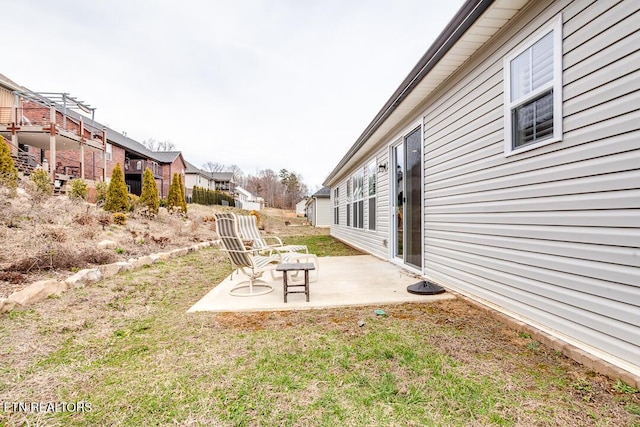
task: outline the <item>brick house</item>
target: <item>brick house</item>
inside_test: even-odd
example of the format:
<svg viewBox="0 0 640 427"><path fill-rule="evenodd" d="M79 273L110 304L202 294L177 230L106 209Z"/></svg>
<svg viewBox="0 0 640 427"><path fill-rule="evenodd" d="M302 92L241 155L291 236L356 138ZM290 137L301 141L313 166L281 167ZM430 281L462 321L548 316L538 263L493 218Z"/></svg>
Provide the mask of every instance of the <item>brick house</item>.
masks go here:
<svg viewBox="0 0 640 427"><path fill-rule="evenodd" d="M173 174L180 173L184 182L186 163L181 153L177 151L165 152L153 152L140 143L95 121L94 117L95 109L65 93L35 93L0 74L0 133L5 139L19 168L27 175L34 167L41 167L49 171L56 187L61 188L72 179L83 178L91 183L97 181L109 181L113 169L118 162L122 166L129 192L140 196L144 171L148 166L152 171L158 187L160 197L166 197Z"/></svg>
<svg viewBox="0 0 640 427"><path fill-rule="evenodd" d="M165 197L168 193L169 186L172 178L175 173L180 174L183 186L185 186L185 179L186 163L180 151L167 151L163 152L153 152L154 158L160 162L162 168L163 180L163 185L161 191L162 197Z"/></svg>
<svg viewBox="0 0 640 427"><path fill-rule="evenodd" d="M0 74L0 133L5 139L18 166L27 172L37 166L45 168L51 175L52 181L59 183L78 177L93 180L105 178L105 162L96 162L96 158L102 159L105 147L105 129L94 120L95 109L66 93L34 93Z"/></svg>

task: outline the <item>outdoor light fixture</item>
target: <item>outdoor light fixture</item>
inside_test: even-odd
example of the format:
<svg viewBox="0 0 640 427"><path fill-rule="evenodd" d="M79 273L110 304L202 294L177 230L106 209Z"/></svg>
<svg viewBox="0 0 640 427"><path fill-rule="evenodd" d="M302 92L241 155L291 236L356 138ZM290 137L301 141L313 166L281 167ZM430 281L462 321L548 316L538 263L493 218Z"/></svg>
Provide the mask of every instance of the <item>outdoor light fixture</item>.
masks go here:
<svg viewBox="0 0 640 427"><path fill-rule="evenodd" d="M378 165L378 169L379 173L382 173L387 171L387 163L382 163Z"/></svg>

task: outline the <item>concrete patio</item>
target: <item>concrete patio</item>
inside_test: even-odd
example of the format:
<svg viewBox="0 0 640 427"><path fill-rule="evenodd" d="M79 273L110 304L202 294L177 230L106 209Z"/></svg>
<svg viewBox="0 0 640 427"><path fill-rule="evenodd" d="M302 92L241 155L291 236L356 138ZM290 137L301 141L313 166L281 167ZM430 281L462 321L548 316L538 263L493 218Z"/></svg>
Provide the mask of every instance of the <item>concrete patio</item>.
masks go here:
<svg viewBox="0 0 640 427"><path fill-rule="evenodd" d="M304 293L288 295L288 302L284 304L282 279L279 274L274 281L269 273L264 274L265 281L275 289L271 292L263 295L242 297L229 295L229 291L233 286L246 278L246 276L235 274L226 278L187 311L190 312L204 311L217 312L266 311L313 309L344 306L387 304L410 302L430 302L456 298L448 292L437 295L417 295L407 292L406 287L421 280L420 277L399 267L394 264L369 255L341 257L319 257L320 269L319 279L315 271L310 271L310 301L306 302Z"/></svg>

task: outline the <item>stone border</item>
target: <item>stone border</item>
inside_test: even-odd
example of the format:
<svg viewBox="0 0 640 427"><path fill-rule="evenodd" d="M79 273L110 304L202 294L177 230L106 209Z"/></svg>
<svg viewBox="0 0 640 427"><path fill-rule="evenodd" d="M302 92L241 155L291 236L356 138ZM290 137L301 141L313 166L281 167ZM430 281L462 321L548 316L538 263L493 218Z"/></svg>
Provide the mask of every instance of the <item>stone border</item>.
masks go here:
<svg viewBox="0 0 640 427"><path fill-rule="evenodd" d="M88 284L96 282L116 275L124 271L128 271L164 261L209 247L219 245L219 241L206 241L188 247L175 249L168 251L130 259L126 262L118 262L102 265L96 268L81 270L62 281L53 279L43 280L32 283L23 289L12 293L8 298L0 298L0 313L9 312L17 308L21 308L41 301L53 295L59 295L71 288L81 288Z"/></svg>

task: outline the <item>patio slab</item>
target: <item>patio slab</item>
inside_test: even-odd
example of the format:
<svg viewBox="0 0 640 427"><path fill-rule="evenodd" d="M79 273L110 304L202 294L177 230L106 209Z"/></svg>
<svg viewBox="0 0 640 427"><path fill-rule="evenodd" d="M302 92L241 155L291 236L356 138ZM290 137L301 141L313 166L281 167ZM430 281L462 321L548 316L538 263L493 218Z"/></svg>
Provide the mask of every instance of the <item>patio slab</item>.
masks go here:
<svg viewBox="0 0 640 427"><path fill-rule="evenodd" d="M408 302L428 302L456 298L448 292L437 295L418 295L407 292L406 287L421 280L420 276L407 271L392 263L369 255L341 257L319 257L320 269L319 279L315 271L310 271L310 301L306 303L304 294L293 294L288 296L288 302L284 304L282 278L272 279L268 272L264 275L268 284L274 287L273 292L257 296L240 297L230 295L229 290L246 276L234 274L226 278L187 311L190 312L206 311L215 312L266 311L315 309L331 307L401 303Z"/></svg>

